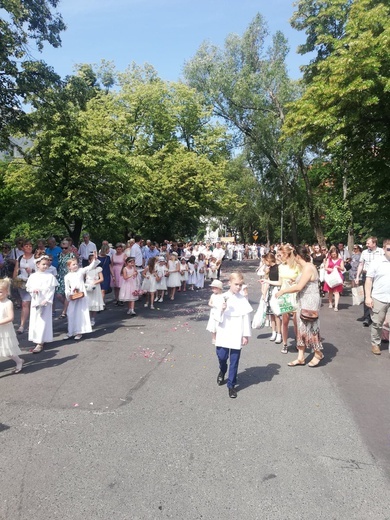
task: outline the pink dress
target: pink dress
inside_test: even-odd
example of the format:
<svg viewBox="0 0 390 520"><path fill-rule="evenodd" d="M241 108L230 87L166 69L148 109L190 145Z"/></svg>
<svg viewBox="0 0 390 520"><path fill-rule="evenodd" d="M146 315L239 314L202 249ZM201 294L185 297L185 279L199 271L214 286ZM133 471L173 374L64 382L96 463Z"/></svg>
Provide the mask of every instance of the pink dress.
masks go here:
<svg viewBox="0 0 390 520"><path fill-rule="evenodd" d="M131 277L126 279L121 276L121 281L122 279L119 295L119 301L138 301L138 294L133 293L138 290L138 277L136 269L132 268L125 267L126 275ZM133 275L137 275L134 278Z"/></svg>
<svg viewBox="0 0 390 520"><path fill-rule="evenodd" d="M343 275L339 270L340 280L341 280L340 285L338 285L330 289L326 282L324 284L324 292L328 292L331 290L334 292L342 292L343 290ZM340 266L342 260L340 257L335 263L332 258L330 258L328 264L328 268L331 269L335 267L336 266Z"/></svg>
<svg viewBox="0 0 390 520"><path fill-rule="evenodd" d="M122 254L118 255L117 253L113 254L111 260L113 267L113 271L115 279L112 283L112 287L120 288L123 281L123 279L121 275L121 271L123 267L126 257L126 255Z"/></svg>

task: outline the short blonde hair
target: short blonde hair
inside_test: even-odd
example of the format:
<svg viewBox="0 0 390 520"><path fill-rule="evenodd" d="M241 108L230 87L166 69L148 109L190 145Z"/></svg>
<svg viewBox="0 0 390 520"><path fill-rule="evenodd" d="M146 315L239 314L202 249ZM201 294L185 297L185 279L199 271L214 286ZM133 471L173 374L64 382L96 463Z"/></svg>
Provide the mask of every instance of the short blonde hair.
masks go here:
<svg viewBox="0 0 390 520"><path fill-rule="evenodd" d="M244 277L241 271L235 271L231 273L229 277L229 281L232 281L234 279L242 281L244 281Z"/></svg>
<svg viewBox="0 0 390 520"><path fill-rule="evenodd" d="M0 279L0 288L4 288L7 292L8 296L10 294L11 280L10 278L6 277L7 278Z"/></svg>

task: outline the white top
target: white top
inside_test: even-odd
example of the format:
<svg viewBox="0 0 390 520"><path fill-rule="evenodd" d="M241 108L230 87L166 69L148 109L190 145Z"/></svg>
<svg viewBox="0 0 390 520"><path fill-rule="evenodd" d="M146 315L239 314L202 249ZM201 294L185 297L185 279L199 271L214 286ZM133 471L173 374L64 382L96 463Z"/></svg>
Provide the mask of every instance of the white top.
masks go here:
<svg viewBox="0 0 390 520"><path fill-rule="evenodd" d="M143 257L141 248L138 243L134 243L130 250L130 257L134 257L135 259L135 263L136 267L142 267L143 265Z"/></svg>
<svg viewBox="0 0 390 520"><path fill-rule="evenodd" d="M250 314L253 310L246 297L241 294L234 294L229 291L223 294L227 307L222 314L222 322L218 324L216 335L216 346L239 350L242 348L242 337L251 337L251 329Z"/></svg>
<svg viewBox="0 0 390 520"><path fill-rule="evenodd" d="M383 249L379 247L378 246L375 250L371 251L367 249L362 252L359 263L364 265L363 266L363 271L368 271L371 262L384 255Z"/></svg>
<svg viewBox="0 0 390 520"><path fill-rule="evenodd" d="M80 258L85 259L83 260L88 260L90 254L91 254L97 250L96 246L93 242L89 241L87 245L85 242L81 243L79 247L78 251Z"/></svg>
<svg viewBox="0 0 390 520"><path fill-rule="evenodd" d="M221 247L219 248L215 247L212 252L212 256L218 261L221 262L224 256L225 256L225 252L223 248Z"/></svg>
<svg viewBox="0 0 390 520"><path fill-rule="evenodd" d="M372 292L371 296L377 300L384 303L390 303L390 261L384 256L378 258L370 264L370 266L366 276L373 279L373 285Z"/></svg>

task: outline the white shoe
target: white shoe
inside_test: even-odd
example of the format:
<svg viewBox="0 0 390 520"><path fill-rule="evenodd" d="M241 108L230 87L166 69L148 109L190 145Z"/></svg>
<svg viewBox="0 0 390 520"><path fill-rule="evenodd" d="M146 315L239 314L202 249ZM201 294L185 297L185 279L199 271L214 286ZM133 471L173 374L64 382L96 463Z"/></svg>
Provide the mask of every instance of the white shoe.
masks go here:
<svg viewBox="0 0 390 520"><path fill-rule="evenodd" d="M145 303L144 306L146 309L148 307L148 303Z"/></svg>
<svg viewBox="0 0 390 520"><path fill-rule="evenodd" d="M152 305L151 304L150 309L154 310L156 308Z"/></svg>
<svg viewBox="0 0 390 520"><path fill-rule="evenodd" d="M162 296L159 300L160 304L161 303L163 302L163 298Z"/></svg>
<svg viewBox="0 0 390 520"><path fill-rule="evenodd" d="M275 341L277 335L278 334L274 331L271 336L270 339L270 341Z"/></svg>
<svg viewBox="0 0 390 520"><path fill-rule="evenodd" d="M127 315L133 314L132 313L130 309L127 311Z"/></svg>
<svg viewBox="0 0 390 520"><path fill-rule="evenodd" d="M95 325L95 320L93 319L91 319L91 326L94 327Z"/></svg>
<svg viewBox="0 0 390 520"><path fill-rule="evenodd" d="M275 343L278 344L282 343L282 338L281 334L276 334L276 336Z"/></svg>

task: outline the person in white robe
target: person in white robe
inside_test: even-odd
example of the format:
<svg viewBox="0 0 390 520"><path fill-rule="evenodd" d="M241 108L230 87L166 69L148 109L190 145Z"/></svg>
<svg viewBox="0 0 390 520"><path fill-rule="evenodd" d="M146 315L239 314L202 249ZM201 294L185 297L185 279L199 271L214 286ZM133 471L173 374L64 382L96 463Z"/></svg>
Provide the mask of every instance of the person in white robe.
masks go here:
<svg viewBox="0 0 390 520"><path fill-rule="evenodd" d="M36 271L30 275L27 281L26 290L31 294L31 308L28 340L37 344L32 351L34 354L42 352L45 344L53 341L53 324L52 309L56 286L58 285L57 279L49 270L51 263L48 255L44 255L36 259Z"/></svg>

